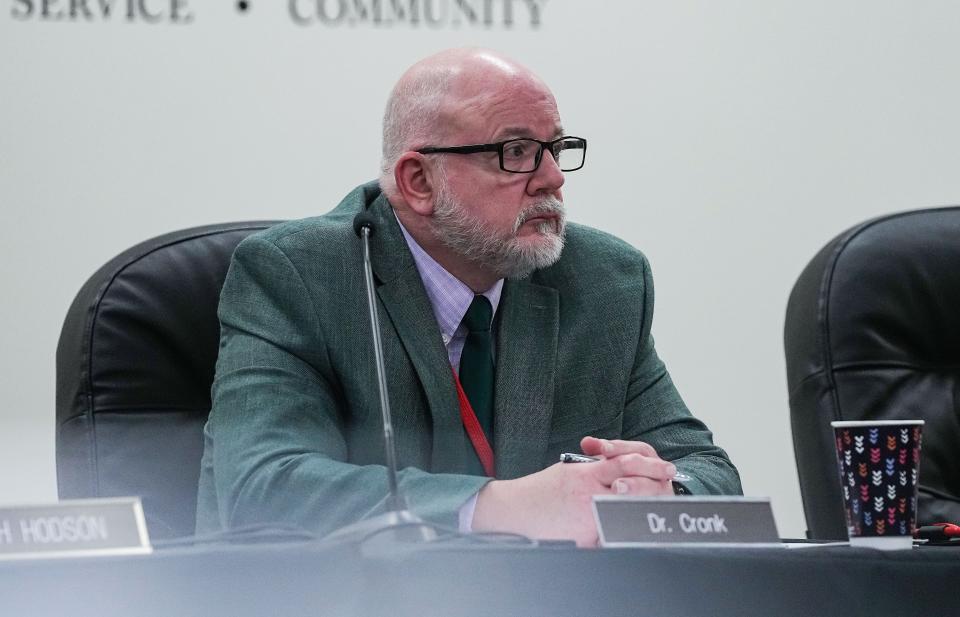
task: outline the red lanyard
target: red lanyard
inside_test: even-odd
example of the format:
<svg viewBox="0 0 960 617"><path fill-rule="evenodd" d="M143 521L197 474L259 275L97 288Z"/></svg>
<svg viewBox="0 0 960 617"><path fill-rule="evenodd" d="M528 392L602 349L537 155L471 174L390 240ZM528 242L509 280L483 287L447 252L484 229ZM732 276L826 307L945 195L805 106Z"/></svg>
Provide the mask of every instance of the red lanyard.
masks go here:
<svg viewBox="0 0 960 617"><path fill-rule="evenodd" d="M492 449L471 405L464 391L456 371L452 369L459 400L460 412L461 419L473 446L487 476L495 478L494 458Z"/></svg>

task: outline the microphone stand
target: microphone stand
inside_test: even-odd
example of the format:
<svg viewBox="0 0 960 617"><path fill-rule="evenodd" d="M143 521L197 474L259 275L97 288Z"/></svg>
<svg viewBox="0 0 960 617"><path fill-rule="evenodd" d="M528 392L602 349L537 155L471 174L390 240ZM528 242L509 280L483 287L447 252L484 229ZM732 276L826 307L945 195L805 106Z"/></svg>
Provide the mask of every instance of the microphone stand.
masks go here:
<svg viewBox="0 0 960 617"><path fill-rule="evenodd" d="M436 533L416 515L409 510L406 500L399 488L395 441L387 386L385 366L370 254L370 238L374 230L372 218L368 211L364 210L354 219L354 229L362 239L365 284L374 349L381 411L389 490L386 513L348 525L328 535L325 539L337 542L362 541L371 536L382 537L389 543L430 541L436 537Z"/></svg>

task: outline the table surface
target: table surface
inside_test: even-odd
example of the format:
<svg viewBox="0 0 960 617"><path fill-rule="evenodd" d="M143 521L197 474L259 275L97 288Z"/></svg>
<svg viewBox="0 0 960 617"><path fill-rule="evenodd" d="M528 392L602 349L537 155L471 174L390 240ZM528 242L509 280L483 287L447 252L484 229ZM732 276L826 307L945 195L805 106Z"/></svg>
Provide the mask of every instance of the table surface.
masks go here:
<svg viewBox="0 0 960 617"><path fill-rule="evenodd" d="M858 615L960 615L960 591L951 585L960 579L960 547L921 547L906 551L884 552L840 546L801 548L704 548L670 547L583 550L565 546L468 545L444 543L418 546L396 545L362 553L356 546L331 547L314 543L282 543L166 548L144 556L76 558L0 562L0 615L60 616L65 615L230 615L447 615L656 616L725 615L803 616Z"/></svg>

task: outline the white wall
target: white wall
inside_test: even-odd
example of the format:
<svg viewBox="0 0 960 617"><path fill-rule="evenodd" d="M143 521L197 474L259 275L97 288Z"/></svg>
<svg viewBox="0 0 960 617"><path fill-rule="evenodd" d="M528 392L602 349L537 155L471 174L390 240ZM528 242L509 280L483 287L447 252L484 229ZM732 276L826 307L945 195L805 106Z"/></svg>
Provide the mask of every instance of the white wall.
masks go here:
<svg viewBox="0 0 960 617"><path fill-rule="evenodd" d="M351 186L375 176L378 160L378 123L389 87L406 66L437 49L466 43L496 47L536 69L554 88L568 131L591 140L587 168L568 176L566 195L572 219L611 231L643 249L652 261L657 283L655 333L660 350L685 398L739 465L747 494L772 496L781 535L800 536L804 526L790 439L781 328L788 291L806 262L832 235L867 217L896 210L960 202L960 47L960 4L945 1L623 0L538 0L540 26L531 26L530 0L490 0L492 26L348 23L294 24L287 1L253 0L246 15L228 1L177 0L179 24L169 18L171 0L139 0L152 13L166 6L162 23L126 20L126 0L107 18L69 18L69 0L55 0L50 8L68 13L59 21L40 19L41 0L5 0L0 6L0 194L5 223L0 229L0 393L0 503L35 502L56 499L53 438L54 352L64 313L83 281L107 259L140 240L178 228L219 221L307 216L328 210ZM514 27L501 26L504 3L514 6ZM304 13L316 0L302 0L296 4ZM454 0L433 0L434 6L453 6ZM338 0L323 4L334 13Z"/></svg>

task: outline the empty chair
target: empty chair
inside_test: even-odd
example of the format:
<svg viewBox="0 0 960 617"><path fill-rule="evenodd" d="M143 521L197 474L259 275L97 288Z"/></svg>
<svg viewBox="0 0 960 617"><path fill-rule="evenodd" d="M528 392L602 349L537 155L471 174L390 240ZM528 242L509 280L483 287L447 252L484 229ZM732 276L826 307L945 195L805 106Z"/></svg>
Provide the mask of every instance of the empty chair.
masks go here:
<svg viewBox="0 0 960 617"><path fill-rule="evenodd" d="M203 447L202 429L210 409L210 391L219 344L218 298L235 246L248 235L272 224L268 221L212 225L174 232L137 244L103 266L82 286L68 312L58 344L56 362L56 451L59 495L62 499L121 496L141 496L151 537L160 538L193 534L199 465Z"/></svg>
<svg viewBox="0 0 960 617"><path fill-rule="evenodd" d="M960 520L960 206L906 212L873 219L849 229L830 241L810 262L795 285L789 299L784 334L793 439L808 532L813 538L847 538L831 420L925 419L919 489L918 524Z"/></svg>

